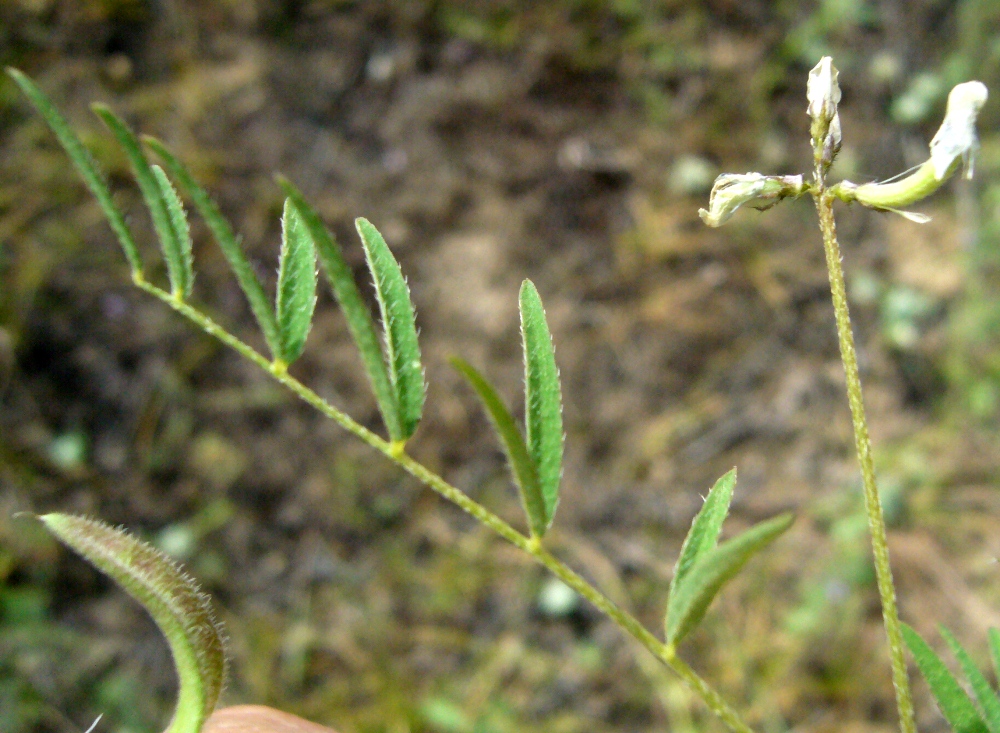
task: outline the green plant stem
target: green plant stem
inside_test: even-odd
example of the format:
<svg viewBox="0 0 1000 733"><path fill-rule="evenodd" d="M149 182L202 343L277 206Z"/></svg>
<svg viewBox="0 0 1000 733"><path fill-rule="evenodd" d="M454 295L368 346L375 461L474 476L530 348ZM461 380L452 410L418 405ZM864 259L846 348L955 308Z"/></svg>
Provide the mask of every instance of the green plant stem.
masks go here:
<svg viewBox="0 0 1000 733"><path fill-rule="evenodd" d="M447 500L461 508L497 534L530 555L538 562L595 606L631 637L681 677L733 733L754 733L751 729L717 692L678 656L674 647L659 640L635 618L545 549L537 538L526 536L499 517L404 452L400 443L387 441L358 423L287 373L286 366L278 361L272 362L243 341L228 332L202 313L174 295L148 282L139 274L133 273L133 280L137 287L161 300L200 328L256 365L307 403L382 454Z"/></svg>
<svg viewBox="0 0 1000 733"><path fill-rule="evenodd" d="M836 195L826 187L820 174L812 192L816 203L822 234L841 354L854 432L856 450L862 475L863 489L883 618L890 651L893 683L902 733L916 733L912 698L907 674L904 647L889 556L886 529L881 502L876 483L872 454L854 341L852 332L839 244L837 239L833 208Z"/></svg>

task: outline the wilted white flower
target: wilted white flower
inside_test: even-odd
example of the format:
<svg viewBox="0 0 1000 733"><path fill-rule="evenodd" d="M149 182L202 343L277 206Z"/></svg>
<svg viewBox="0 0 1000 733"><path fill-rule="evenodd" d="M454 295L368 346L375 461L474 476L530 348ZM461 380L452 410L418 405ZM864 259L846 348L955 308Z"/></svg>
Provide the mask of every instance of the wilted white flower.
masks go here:
<svg viewBox="0 0 1000 733"><path fill-rule="evenodd" d="M975 125L978 114L988 97L987 87L977 80L956 85L949 94L945 118L941 126L930 143L931 159L934 167L935 177L939 180L944 180L956 159L961 156L966 168L966 177L972 179L974 164L974 157L978 147L978 141Z"/></svg>
<svg viewBox="0 0 1000 733"><path fill-rule="evenodd" d="M745 174L725 174L718 176L712 188L708 209L699 209L699 215L708 226L717 227L728 221L739 207L745 204L767 207L788 196L800 196L807 188L801 175L793 176L765 176L759 173L752 172Z"/></svg>

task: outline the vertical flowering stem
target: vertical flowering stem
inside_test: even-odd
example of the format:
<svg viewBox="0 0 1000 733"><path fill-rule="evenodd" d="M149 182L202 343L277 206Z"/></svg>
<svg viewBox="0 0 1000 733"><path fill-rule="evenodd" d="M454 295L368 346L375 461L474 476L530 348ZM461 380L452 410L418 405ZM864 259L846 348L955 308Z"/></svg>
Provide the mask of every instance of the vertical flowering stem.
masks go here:
<svg viewBox="0 0 1000 733"><path fill-rule="evenodd" d="M838 197L836 191L827 188L826 176L841 146L841 127L838 110L841 93L838 81L839 74L830 57L824 57L810 73L807 87L808 113L812 120L810 131L814 155L814 179L811 189L817 208L822 235L840 348L855 439L855 446L861 470L865 507L868 521L883 619L890 650L892 676L902 733L916 733L912 697L908 680L902 635L889 557L884 516L876 482L855 346L852 332L839 244L837 240L833 204Z"/></svg>
<svg viewBox="0 0 1000 733"><path fill-rule="evenodd" d="M715 228L726 222L741 205L749 204L762 210L787 197L797 197L808 191L814 198L820 222L858 459L884 623L890 649L892 675L902 733L916 733L912 698L907 675L904 646L888 552L886 528L876 482L862 392L833 211L833 201L855 202L880 211L893 211L919 224L929 220L924 215L898 210L935 192L963 163L969 178L978 146L975 121L989 94L982 82L972 81L956 85L949 94L946 117L930 145L930 159L913 173L899 181L858 185L845 180L829 188L825 179L842 145L842 131L838 110L841 94L836 67L827 55L810 71L807 84L807 112L811 119L810 134L814 157L814 178L807 184L799 177L774 177L752 172L743 175L723 174L716 179L707 209L698 211L705 223Z"/></svg>
<svg viewBox="0 0 1000 733"><path fill-rule="evenodd" d="M865 506L870 532L877 582L885 628L890 650L893 683L902 733L916 733L912 698L907 673L901 629L887 543L886 529L881 502L877 487L854 340L852 332L839 244L836 235L833 205L836 196L826 188L822 173L819 169L813 193L820 221L842 361L845 372L847 390L854 432L856 450L861 469Z"/></svg>

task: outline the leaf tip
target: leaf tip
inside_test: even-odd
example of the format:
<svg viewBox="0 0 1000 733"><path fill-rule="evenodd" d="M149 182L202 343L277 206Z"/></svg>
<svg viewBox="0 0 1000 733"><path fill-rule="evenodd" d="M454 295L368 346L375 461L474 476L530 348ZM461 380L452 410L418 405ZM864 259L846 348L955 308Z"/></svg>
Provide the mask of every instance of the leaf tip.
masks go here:
<svg viewBox="0 0 1000 733"><path fill-rule="evenodd" d="M118 121L118 117L108 105L100 102L91 102L90 107L91 111L99 117L107 124L111 124Z"/></svg>
<svg viewBox="0 0 1000 733"><path fill-rule="evenodd" d="M70 515L58 513L49 513L42 515L38 515L27 513L30 516L32 516L42 523L54 533L58 535L59 531L67 527L70 519Z"/></svg>
<svg viewBox="0 0 1000 733"><path fill-rule="evenodd" d="M378 234L376 227L365 217L356 217L354 221L355 227L364 240L368 238L374 234Z"/></svg>
<svg viewBox="0 0 1000 733"><path fill-rule="evenodd" d="M534 295L535 297L539 297L537 288L531 279L525 278L521 284L519 292L520 297L524 297L526 295Z"/></svg>
<svg viewBox="0 0 1000 733"><path fill-rule="evenodd" d="M154 135L143 133L139 135L140 141L160 156L161 152L166 150L166 144Z"/></svg>

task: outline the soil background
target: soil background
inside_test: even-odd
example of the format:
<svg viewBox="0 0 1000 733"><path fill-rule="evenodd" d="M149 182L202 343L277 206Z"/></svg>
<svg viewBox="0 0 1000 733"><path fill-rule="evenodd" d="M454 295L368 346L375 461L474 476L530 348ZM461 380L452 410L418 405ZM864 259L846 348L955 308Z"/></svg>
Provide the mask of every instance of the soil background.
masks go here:
<svg viewBox="0 0 1000 733"><path fill-rule="evenodd" d="M361 284L369 282L352 219L363 215L379 227L403 266L416 307L430 395L411 454L520 528L520 506L486 417L447 359L458 353L488 375L520 416L522 369L516 292L531 277L546 306L563 383L567 440L564 485L551 548L657 631L680 542L708 487L735 464L740 480L727 535L786 509L799 515L793 529L726 589L681 652L759 730L891 730L896 721L821 245L810 201L742 213L716 231L697 218L718 172L800 173L810 169L805 76L824 52L841 68L844 150L835 173L856 181L885 178L923 160L956 72L998 76L999 13L987 2L469 2L9 0L0 4L0 56L26 72L56 101L105 168L149 263L159 263L150 225L122 155L87 106L99 100L174 149L218 200L267 287L274 287L282 198L272 174L279 170L301 187L337 236ZM689 692L605 621L519 554L131 284L111 231L48 131L7 79L0 87L0 729L11 731L80 732L102 712L101 732L162 730L175 694L168 650L140 608L16 512L74 511L123 525L180 558L212 595L229 630L233 664L225 701L271 704L349 731L682 731L723 729ZM973 299L968 259L984 218L978 195L998 179L995 102L983 114L984 148L977 182L956 185L917 207L935 218L923 227L890 215L845 208L839 222L903 616L932 640L943 622L985 662L985 629L1000 622L996 418L967 409L963 348L995 338L997 330L956 337L956 314ZM382 426L342 317L324 285L306 350L291 372L370 429ZM197 306L255 346L265 347L222 254L194 216ZM945 730L922 682L915 682L922 730Z"/></svg>

